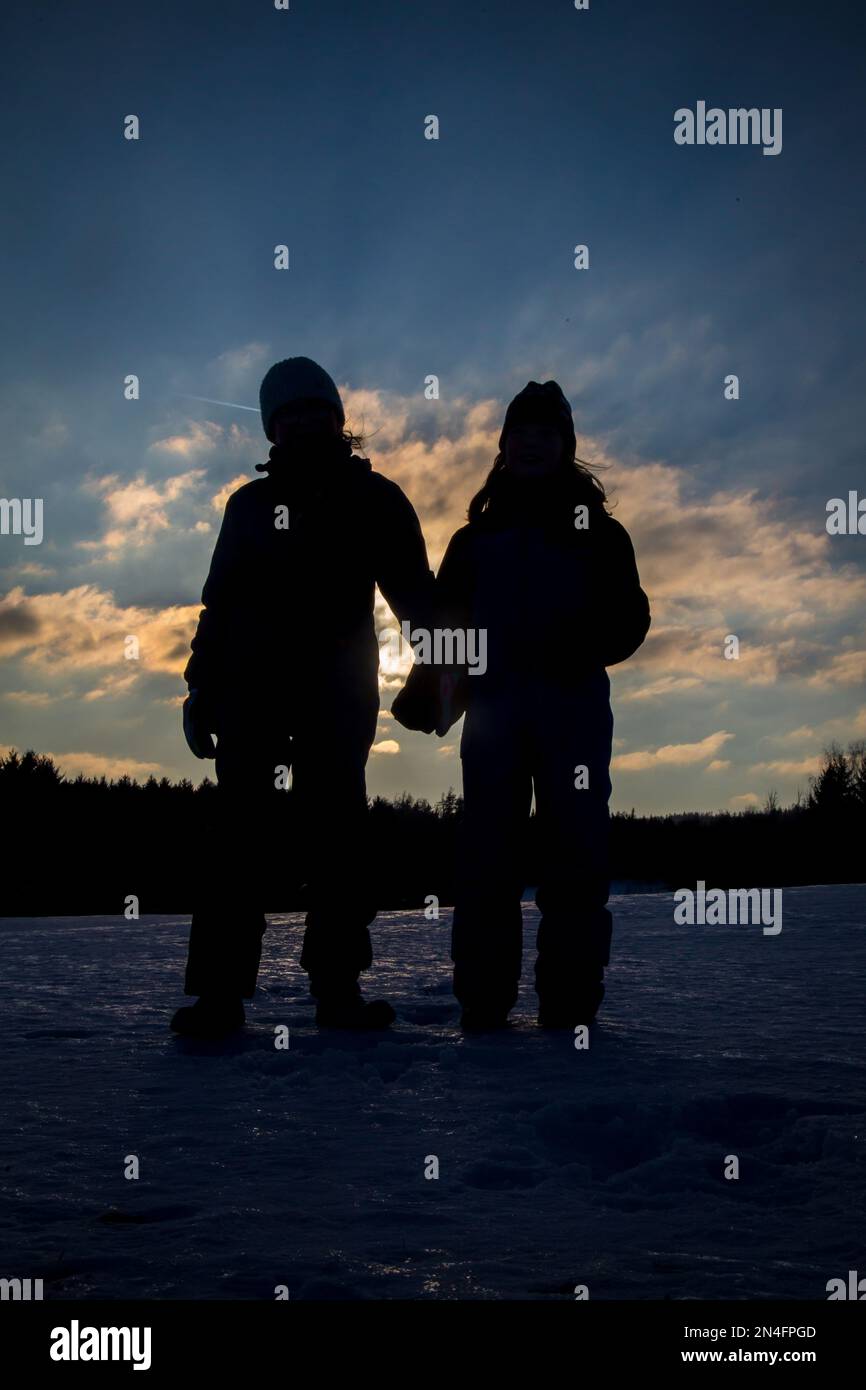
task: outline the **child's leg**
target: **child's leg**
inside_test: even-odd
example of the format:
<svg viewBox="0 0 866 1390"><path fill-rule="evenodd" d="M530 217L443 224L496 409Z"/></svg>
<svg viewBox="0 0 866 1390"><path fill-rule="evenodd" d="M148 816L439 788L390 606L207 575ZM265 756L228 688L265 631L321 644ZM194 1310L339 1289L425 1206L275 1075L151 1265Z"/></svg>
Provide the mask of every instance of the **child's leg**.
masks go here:
<svg viewBox="0 0 866 1390"><path fill-rule="evenodd" d="M198 887L192 921L185 984L185 994L226 998L251 998L255 991L263 935L266 928L261 860L263 832L271 839L275 822L284 808L284 794L275 789L275 766L280 760L279 750L253 718L239 723L225 721L218 740L216 767L218 782L206 846L208 857L202 868L206 877Z"/></svg>
<svg viewBox="0 0 866 1390"><path fill-rule="evenodd" d="M301 965L310 974L310 992L317 1000L359 997L358 976L372 964L372 947L368 928L377 913L372 881L372 857L365 769L376 721L376 710L352 709L332 710L324 721L319 717L295 738L293 765L293 799L295 803L295 823L300 831L309 897Z"/></svg>
<svg viewBox="0 0 866 1390"><path fill-rule="evenodd" d="M464 1009L493 1014L506 1013L516 1001L521 970L522 942L521 895L532 787L525 740L514 712L502 704L480 700L468 711L461 746L464 804L458 892L452 931L455 994Z"/></svg>
<svg viewBox="0 0 866 1390"><path fill-rule="evenodd" d="M603 967L608 963L612 921L606 906L609 895L608 851L610 779L613 721L609 703L609 679L604 671L571 692L554 688L538 692L534 723L534 770L541 864L536 902L542 914L537 939L536 987L544 1012L556 1012L559 1006L602 1000Z"/></svg>

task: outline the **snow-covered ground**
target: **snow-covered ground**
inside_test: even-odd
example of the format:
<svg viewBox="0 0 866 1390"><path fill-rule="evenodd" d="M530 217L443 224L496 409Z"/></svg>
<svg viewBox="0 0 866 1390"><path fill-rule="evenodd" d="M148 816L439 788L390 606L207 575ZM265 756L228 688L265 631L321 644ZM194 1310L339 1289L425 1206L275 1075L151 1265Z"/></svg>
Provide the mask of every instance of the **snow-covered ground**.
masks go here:
<svg viewBox="0 0 866 1390"><path fill-rule="evenodd" d="M302 930L298 917L275 917L266 937L261 986L246 1034L223 1046L183 1043L167 1031L167 1018L181 998L187 922L185 918L4 920L3 924L2 1091L0 1277L43 1277L46 1297L273 1298L275 1285L287 1285L292 1298L569 1298L584 1283L591 1298L825 1298L826 1280L864 1270L864 977L866 888L786 888L783 932L765 937L759 926L677 927L670 893L615 898L615 947L604 1010L588 1051L575 1050L571 1037L538 1032L529 969L511 1033L490 1038L463 1038L450 988L447 916L433 924L418 914L383 914L374 929L377 962L365 989L393 999L400 1020L388 1035L365 1038L316 1031L297 958ZM531 963L536 911L525 908L527 961ZM727 1155L739 1156L739 1180L723 1178ZM289 1050L273 1046L278 1025L290 1027ZM140 1177L124 1179L126 1156L138 1156ZM430 1155L439 1158L439 1179L423 1176Z"/></svg>

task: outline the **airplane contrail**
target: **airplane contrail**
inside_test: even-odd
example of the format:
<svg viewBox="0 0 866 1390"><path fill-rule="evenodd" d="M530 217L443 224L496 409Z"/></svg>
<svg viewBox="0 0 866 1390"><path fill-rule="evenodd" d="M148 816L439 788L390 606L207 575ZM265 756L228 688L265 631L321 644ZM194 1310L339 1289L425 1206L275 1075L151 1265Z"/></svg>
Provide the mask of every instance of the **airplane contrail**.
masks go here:
<svg viewBox="0 0 866 1390"><path fill-rule="evenodd" d="M250 407L236 403L229 402L183 393L185 398L232 408L250 411L259 414L259 408L255 407Z"/></svg>

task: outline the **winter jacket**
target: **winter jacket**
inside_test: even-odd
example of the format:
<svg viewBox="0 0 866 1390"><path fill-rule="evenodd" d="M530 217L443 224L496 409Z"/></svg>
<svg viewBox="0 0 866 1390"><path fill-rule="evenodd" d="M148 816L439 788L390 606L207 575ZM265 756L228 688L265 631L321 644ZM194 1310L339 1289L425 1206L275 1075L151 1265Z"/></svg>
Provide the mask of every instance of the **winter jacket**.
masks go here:
<svg viewBox="0 0 866 1390"><path fill-rule="evenodd" d="M451 539L437 577L437 622L446 629L473 627L487 631L487 671L480 675L461 669L450 713L453 724L467 708L475 692L489 694L523 674L565 686L574 685L589 673L623 662L642 644L650 625L649 602L641 587L632 544L625 527L598 507L585 530L549 525L546 517L512 510L460 528ZM394 716L407 727L432 732L437 723L439 668L415 664L405 686L392 705Z"/></svg>
<svg viewBox="0 0 866 1390"><path fill-rule="evenodd" d="M330 705L377 707L379 650L374 625L374 592L376 583L399 619L423 626L432 622L433 580L417 515L398 485L372 470L369 461L353 455L303 477L271 465L268 476L248 482L229 497L202 596L203 607L184 676L190 688L198 688L215 709L228 700L255 706L262 693L278 691L289 720L293 709L315 710L324 690Z"/></svg>

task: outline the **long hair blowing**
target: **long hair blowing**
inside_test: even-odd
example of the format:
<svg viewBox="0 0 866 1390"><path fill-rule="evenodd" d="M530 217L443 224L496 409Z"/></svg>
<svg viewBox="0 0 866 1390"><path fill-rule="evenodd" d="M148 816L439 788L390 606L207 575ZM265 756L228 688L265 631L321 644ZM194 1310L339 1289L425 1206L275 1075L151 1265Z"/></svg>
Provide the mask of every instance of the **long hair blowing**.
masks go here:
<svg viewBox="0 0 866 1390"><path fill-rule="evenodd" d="M569 497L577 505L584 504L591 510L608 511L607 496L604 486L589 464L572 453L570 457L564 459L553 476L563 486ZM467 516L470 524L477 524L488 518L492 519L498 501L508 487L509 476L505 471L505 452L498 453L483 485L470 501Z"/></svg>

